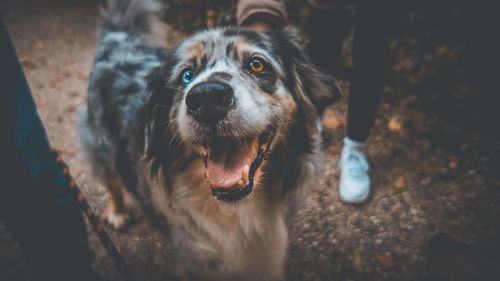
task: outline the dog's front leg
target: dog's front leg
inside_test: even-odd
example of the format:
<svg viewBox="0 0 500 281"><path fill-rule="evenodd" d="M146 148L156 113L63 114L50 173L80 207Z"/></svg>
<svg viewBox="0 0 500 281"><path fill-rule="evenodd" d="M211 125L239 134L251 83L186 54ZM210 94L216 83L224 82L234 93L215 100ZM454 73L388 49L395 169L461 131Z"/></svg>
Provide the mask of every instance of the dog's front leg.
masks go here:
<svg viewBox="0 0 500 281"><path fill-rule="evenodd" d="M131 219L125 203L123 182L118 175L114 175L109 177L106 181L106 185L109 192L110 192L111 198L106 209L101 215L102 219L108 223L116 229L122 229L127 223Z"/></svg>

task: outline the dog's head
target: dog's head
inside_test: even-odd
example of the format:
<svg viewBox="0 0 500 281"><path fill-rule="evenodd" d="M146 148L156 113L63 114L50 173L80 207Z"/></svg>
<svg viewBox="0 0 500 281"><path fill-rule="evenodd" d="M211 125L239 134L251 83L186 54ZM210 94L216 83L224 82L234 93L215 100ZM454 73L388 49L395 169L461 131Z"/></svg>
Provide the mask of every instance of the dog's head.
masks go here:
<svg viewBox="0 0 500 281"><path fill-rule="evenodd" d="M196 152L205 164L205 175L212 188L212 194L220 200L228 202L243 198L250 193L258 177L261 164L277 145L286 143L293 128L300 127L300 136L294 136L307 140L303 150L311 150L315 144L315 137L318 133L316 124L318 116L325 106L336 102L339 98L339 91L334 82L320 72L308 61L294 37L289 31L277 31L265 33L257 33L249 30L228 28L203 31L184 41L175 51L172 58L156 75L152 87L152 105L163 105L169 108L168 118L163 110L157 110L155 123L166 125L167 134L185 149ZM172 146L170 141L168 153L177 155L179 149ZM163 135L159 138L167 138Z"/></svg>

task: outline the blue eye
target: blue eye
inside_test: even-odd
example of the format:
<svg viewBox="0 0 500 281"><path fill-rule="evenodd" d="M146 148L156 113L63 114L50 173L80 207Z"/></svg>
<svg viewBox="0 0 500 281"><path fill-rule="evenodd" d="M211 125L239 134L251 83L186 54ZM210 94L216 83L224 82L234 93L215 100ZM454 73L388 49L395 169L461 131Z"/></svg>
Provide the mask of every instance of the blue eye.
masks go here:
<svg viewBox="0 0 500 281"><path fill-rule="evenodd" d="M191 70L187 69L183 71L181 76L182 78L182 82L187 85L188 84L194 80L195 76L195 75Z"/></svg>

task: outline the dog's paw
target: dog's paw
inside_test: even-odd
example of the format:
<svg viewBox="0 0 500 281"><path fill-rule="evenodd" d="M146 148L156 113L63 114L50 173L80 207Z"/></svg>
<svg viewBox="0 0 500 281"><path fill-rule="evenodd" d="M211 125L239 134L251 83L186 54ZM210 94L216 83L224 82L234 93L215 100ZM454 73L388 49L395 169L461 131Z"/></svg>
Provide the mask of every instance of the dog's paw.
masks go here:
<svg viewBox="0 0 500 281"><path fill-rule="evenodd" d="M130 213L126 211L124 212L116 212L113 207L108 207L101 215L101 219L105 222L113 227L114 229L119 230L123 230L128 223L131 219L131 217Z"/></svg>

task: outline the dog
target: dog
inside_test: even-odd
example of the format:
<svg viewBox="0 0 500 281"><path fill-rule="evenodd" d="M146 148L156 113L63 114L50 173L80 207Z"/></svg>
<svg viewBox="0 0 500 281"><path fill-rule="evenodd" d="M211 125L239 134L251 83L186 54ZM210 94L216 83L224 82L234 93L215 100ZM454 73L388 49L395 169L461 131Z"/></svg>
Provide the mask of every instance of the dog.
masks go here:
<svg viewBox="0 0 500 281"><path fill-rule="evenodd" d="M172 50L153 46L148 40L158 22L159 4L151 0L110 0L102 16L99 39L89 85L88 102L80 127L81 143L93 175L108 187L112 200L103 215L106 221L116 228L122 228L131 217L124 201L124 187L137 198L146 213L167 223L179 269L178 273L184 280L283 280L288 238L287 226L306 194L322 163L320 129L316 123L325 106L340 100L339 90L334 81L312 65L304 54L294 34L289 30L278 30L262 33L243 28L228 27L208 29L190 36Z"/></svg>

